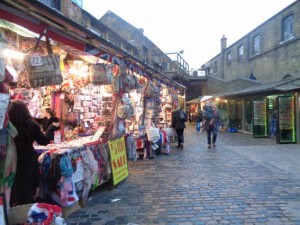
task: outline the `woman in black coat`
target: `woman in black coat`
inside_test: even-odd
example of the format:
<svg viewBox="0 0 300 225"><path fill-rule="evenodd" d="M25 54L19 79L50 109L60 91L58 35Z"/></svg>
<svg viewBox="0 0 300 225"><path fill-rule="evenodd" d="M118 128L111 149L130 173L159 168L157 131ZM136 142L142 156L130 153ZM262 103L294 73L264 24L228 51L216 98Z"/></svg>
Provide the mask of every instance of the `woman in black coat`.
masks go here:
<svg viewBox="0 0 300 225"><path fill-rule="evenodd" d="M49 139L42 133L38 124L33 120L27 107L23 101L15 100L11 102L9 110L9 119L18 131L18 134L14 140L16 145L17 153L17 168L15 177L11 193L11 198L10 205L13 206L23 204L33 203L36 192L36 188L40 185L39 180L39 171L37 159L37 154L32 144L36 141L39 145L45 145L49 144Z"/></svg>

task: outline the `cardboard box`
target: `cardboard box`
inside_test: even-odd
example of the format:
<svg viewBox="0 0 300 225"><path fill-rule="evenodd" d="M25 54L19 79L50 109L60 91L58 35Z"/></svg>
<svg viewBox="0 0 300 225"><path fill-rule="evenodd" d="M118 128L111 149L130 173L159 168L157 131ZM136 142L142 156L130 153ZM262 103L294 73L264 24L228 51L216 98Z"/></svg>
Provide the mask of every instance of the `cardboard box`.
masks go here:
<svg viewBox="0 0 300 225"><path fill-rule="evenodd" d="M81 207L79 203L79 201L78 201L71 206L67 207L63 207L62 210L62 215L63 213L62 217L65 219L70 215L76 211L80 209L81 209Z"/></svg>
<svg viewBox="0 0 300 225"><path fill-rule="evenodd" d="M18 224L23 223L25 223L27 220L27 214L29 210L33 204L24 204L26 205L21 205L14 207L10 208L8 211L8 220L10 225Z"/></svg>

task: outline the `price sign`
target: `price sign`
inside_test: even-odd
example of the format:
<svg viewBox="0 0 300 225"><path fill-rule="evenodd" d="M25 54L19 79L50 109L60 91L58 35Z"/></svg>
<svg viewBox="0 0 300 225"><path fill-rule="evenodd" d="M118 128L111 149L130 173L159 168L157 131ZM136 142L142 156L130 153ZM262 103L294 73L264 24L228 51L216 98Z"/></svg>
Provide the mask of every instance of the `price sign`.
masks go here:
<svg viewBox="0 0 300 225"><path fill-rule="evenodd" d="M31 56L30 58L30 62L32 66L39 66L43 65L42 58L41 56Z"/></svg>

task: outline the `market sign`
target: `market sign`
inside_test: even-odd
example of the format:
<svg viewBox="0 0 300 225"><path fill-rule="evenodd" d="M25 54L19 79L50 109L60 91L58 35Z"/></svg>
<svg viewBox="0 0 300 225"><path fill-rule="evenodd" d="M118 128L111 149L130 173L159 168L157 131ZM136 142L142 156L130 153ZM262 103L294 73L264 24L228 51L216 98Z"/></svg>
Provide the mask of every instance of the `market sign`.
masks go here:
<svg viewBox="0 0 300 225"><path fill-rule="evenodd" d="M127 159L125 143L124 136L120 138L112 141L109 141L110 155L112 171L113 179L113 184L115 185L122 181L123 180L128 177L128 170Z"/></svg>

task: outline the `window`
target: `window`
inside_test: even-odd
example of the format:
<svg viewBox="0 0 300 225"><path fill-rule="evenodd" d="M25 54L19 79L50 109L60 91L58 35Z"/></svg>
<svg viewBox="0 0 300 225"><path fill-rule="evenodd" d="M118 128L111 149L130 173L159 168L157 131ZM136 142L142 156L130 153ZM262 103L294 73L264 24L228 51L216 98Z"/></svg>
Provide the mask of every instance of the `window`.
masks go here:
<svg viewBox="0 0 300 225"><path fill-rule="evenodd" d="M227 67L230 67L232 63L232 56L231 52L228 52L227 55Z"/></svg>
<svg viewBox="0 0 300 225"><path fill-rule="evenodd" d="M143 47L143 62L147 64L148 64L148 50L144 45Z"/></svg>
<svg viewBox="0 0 300 225"><path fill-rule="evenodd" d="M293 32L293 23L294 19L293 15L288 15L290 16L285 17L282 22L282 41L286 41L294 37Z"/></svg>
<svg viewBox="0 0 300 225"><path fill-rule="evenodd" d="M60 10L61 6L60 8L60 0L38 0L49 7L54 8L58 10Z"/></svg>
<svg viewBox="0 0 300 225"><path fill-rule="evenodd" d="M218 71L218 65L217 61L214 61L214 67L213 65L214 69L214 72L217 73Z"/></svg>
<svg viewBox="0 0 300 225"><path fill-rule="evenodd" d="M83 0L72 0L72 2L73 2L79 6L81 8L83 8Z"/></svg>
<svg viewBox="0 0 300 225"><path fill-rule="evenodd" d="M260 41L261 43L260 39L260 35L258 35L254 37L253 40L253 55L259 54L260 52L260 43L261 45Z"/></svg>
<svg viewBox="0 0 300 225"><path fill-rule="evenodd" d="M238 62L240 62L244 60L244 45L241 45L238 49Z"/></svg>

